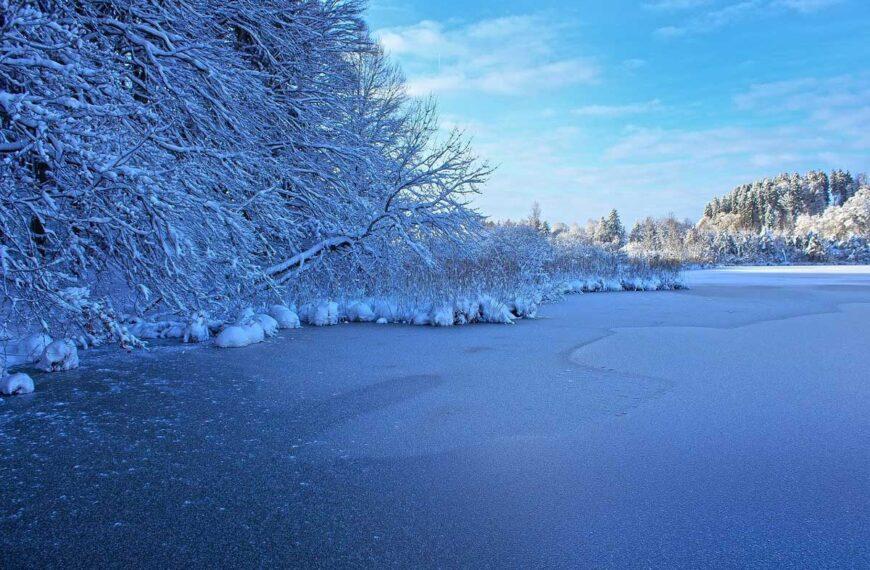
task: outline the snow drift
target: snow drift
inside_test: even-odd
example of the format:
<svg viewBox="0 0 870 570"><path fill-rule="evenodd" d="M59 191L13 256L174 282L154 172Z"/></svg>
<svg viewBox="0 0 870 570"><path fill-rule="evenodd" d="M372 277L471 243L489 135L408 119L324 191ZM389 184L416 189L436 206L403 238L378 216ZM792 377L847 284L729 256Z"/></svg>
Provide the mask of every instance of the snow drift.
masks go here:
<svg viewBox="0 0 870 570"><path fill-rule="evenodd" d="M15 395L32 393L34 390L34 384L32 379L27 374L21 373L17 373L0 378L0 394L7 395Z"/></svg>
<svg viewBox="0 0 870 570"><path fill-rule="evenodd" d="M265 334L263 328L258 322L245 325L231 325L222 330L215 338L214 343L217 347L224 348L238 348L265 341Z"/></svg>

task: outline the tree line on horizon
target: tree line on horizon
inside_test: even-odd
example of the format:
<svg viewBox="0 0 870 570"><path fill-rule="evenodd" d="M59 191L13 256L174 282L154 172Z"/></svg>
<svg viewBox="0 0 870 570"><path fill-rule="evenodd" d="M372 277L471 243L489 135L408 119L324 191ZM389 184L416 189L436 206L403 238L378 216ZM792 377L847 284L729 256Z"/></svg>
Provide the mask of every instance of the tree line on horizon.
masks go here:
<svg viewBox="0 0 870 570"><path fill-rule="evenodd" d="M551 224L542 219L540 206L535 202L528 218L503 224L524 224L555 239L566 238L625 253L631 257L684 264L832 262L870 262L870 188L866 174L854 176L845 170L834 170L829 174L819 171L811 171L803 175L786 173L738 186L730 192L709 202L698 222L677 219L673 214L659 219L649 216L637 221L627 232L615 208L606 216L588 221L586 225L557 223Z"/></svg>

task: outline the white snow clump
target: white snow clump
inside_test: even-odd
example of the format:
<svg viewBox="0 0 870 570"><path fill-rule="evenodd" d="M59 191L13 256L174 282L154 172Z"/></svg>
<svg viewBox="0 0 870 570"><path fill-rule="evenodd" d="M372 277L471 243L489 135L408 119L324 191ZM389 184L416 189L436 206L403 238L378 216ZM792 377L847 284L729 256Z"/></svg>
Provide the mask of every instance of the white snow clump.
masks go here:
<svg viewBox="0 0 870 570"><path fill-rule="evenodd" d="M49 344L45 349L37 365L39 369L47 372L66 371L79 367L79 360L76 345L67 340L58 340Z"/></svg>

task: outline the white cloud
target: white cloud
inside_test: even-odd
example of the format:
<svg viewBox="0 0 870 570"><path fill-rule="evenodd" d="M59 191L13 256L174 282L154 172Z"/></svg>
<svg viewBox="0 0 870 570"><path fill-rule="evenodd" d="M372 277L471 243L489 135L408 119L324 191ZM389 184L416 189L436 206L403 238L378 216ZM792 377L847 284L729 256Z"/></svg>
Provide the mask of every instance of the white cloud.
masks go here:
<svg viewBox="0 0 870 570"><path fill-rule="evenodd" d="M742 0L729 2L719 7L696 14L680 24L663 26L654 31L654 35L661 38L672 38L689 35L711 32L736 22L752 17L767 14L774 14L778 11L787 10L808 14L839 4L843 0ZM651 4L652 7L667 8L695 8L707 4L707 2L693 2L689 0L662 0L664 1Z"/></svg>
<svg viewBox="0 0 870 570"><path fill-rule="evenodd" d="M461 24L424 21L409 26L379 30L375 33L385 50L399 59L409 76L408 88L411 95L460 91L468 91L504 95L520 95L571 85L594 83L600 75L599 66L591 59L561 52L555 47L565 43L557 41L559 33L571 24L554 22L538 16L511 16Z"/></svg>
<svg viewBox="0 0 870 570"><path fill-rule="evenodd" d="M646 60L638 58L632 58L623 61L622 66L626 69L632 71L637 70L643 68L647 64Z"/></svg>
<svg viewBox="0 0 870 570"><path fill-rule="evenodd" d="M773 4L805 13L810 13L841 3L843 0L778 0Z"/></svg>
<svg viewBox="0 0 870 570"><path fill-rule="evenodd" d="M574 109L570 112L576 116L587 117L615 118L652 112L661 109L661 102L657 98L646 102L621 105L588 105Z"/></svg>
<svg viewBox="0 0 870 570"><path fill-rule="evenodd" d="M618 208L628 222L647 214L697 217L704 202L738 184L785 171L844 168L860 171L870 168L870 74L843 77L798 79L755 85L733 98L739 126L697 128L628 128L606 141L595 139L597 130L559 125L557 116L547 124L515 125L507 118L498 123L471 126L468 131L475 136L475 149L500 167L477 202L484 212L498 218L524 215L532 201L538 201L551 221L573 222L605 214L612 207ZM580 116L618 117L638 113L653 105L653 101L613 106L588 106L581 109Z"/></svg>
<svg viewBox="0 0 870 570"><path fill-rule="evenodd" d="M642 5L647 9L664 11L692 9L711 4L711 0L655 0Z"/></svg>
<svg viewBox="0 0 870 570"><path fill-rule="evenodd" d="M377 38L385 50L396 56L409 55L422 58L436 58L442 55L452 55L456 53L457 46L452 46L450 40L446 37L441 23L429 20L425 20L407 27L386 29L376 32Z"/></svg>

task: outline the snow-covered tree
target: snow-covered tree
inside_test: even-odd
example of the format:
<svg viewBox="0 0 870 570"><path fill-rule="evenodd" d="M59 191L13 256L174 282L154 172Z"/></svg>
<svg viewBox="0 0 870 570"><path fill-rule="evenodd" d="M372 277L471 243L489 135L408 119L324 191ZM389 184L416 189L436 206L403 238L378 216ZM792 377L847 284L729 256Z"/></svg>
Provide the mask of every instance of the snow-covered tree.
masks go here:
<svg viewBox="0 0 870 570"><path fill-rule="evenodd" d="M612 209L606 218L601 218L595 232L595 237L596 241L602 244L617 248L621 248L626 242L626 232L616 209Z"/></svg>
<svg viewBox="0 0 870 570"><path fill-rule="evenodd" d="M167 3L160 0L78 0L74 2L2 0L0 24L0 256L2 260L3 318L66 320L57 310L81 311L81 303L69 303L64 290L88 285L91 295L133 312L215 310L280 293L306 267L334 252L411 251L429 262L431 237L458 242L479 228L479 217L466 203L490 171L476 160L460 132L441 135L433 103L408 100L402 79L369 36L357 0L193 0Z"/></svg>

